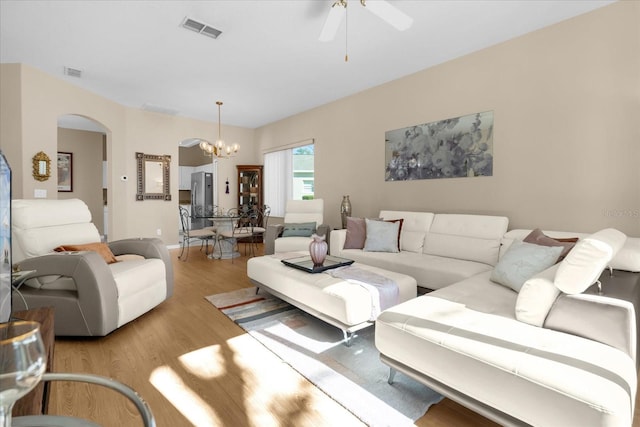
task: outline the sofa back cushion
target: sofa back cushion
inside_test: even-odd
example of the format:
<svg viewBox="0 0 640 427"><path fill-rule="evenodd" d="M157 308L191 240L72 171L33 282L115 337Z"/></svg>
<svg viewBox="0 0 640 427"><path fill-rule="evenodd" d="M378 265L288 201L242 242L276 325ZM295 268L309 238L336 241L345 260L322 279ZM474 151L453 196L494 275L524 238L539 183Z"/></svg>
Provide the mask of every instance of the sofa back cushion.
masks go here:
<svg viewBox="0 0 640 427"><path fill-rule="evenodd" d="M14 199L12 203L12 232L13 238L12 253L14 262L19 262L25 259L50 253L58 246L68 244L86 244L100 241L99 231L91 221L91 214L86 204L78 199L55 200L49 199Z"/></svg>
<svg viewBox="0 0 640 427"><path fill-rule="evenodd" d="M501 239L507 231L508 218L499 216L453 214L436 214L424 241L423 253L427 254L479 262L494 266L498 260Z"/></svg>
<svg viewBox="0 0 640 427"><path fill-rule="evenodd" d="M418 253L422 252L425 237L432 223L434 217L434 213L424 212L396 211L386 210L381 210L379 216L381 219L388 220L403 219L400 236L400 250Z"/></svg>
<svg viewBox="0 0 640 427"><path fill-rule="evenodd" d="M615 255L608 265L612 268L634 272L640 272L640 237L627 237L623 246ZM533 230L527 229L514 229L507 232L504 236L501 249L501 256L507 251L514 240L522 240ZM563 231L552 231L542 230L545 235L555 239L560 238L568 238L577 237L580 239L589 236L589 233L569 232Z"/></svg>
<svg viewBox="0 0 640 427"><path fill-rule="evenodd" d="M554 280L555 285L562 291L568 294L581 293L594 283L616 254L624 245L626 238L625 234L613 228L608 228L597 232L579 241L567 256L560 264Z"/></svg>

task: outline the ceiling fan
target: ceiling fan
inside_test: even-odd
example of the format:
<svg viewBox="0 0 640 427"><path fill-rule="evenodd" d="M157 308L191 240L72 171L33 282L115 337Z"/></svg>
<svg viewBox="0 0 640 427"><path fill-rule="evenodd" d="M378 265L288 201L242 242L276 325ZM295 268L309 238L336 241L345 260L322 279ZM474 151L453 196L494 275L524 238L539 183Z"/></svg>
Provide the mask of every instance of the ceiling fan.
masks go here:
<svg viewBox="0 0 640 427"><path fill-rule="evenodd" d="M400 31L403 31L411 27L413 19L386 1L382 0L360 0L361 5ZM319 37L319 41L329 41L333 40L342 21L346 15L347 7L347 0L336 0L331 7L329 14L325 22Z"/></svg>

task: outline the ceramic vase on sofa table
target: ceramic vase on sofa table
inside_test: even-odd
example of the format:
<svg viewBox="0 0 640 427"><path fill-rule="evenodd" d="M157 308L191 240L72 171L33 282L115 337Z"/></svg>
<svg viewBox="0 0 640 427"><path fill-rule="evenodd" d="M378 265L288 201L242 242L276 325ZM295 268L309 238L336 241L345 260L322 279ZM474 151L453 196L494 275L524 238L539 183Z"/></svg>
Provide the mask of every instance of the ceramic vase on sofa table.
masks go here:
<svg viewBox="0 0 640 427"><path fill-rule="evenodd" d="M344 195L343 198L340 209L341 215L342 224L342 228L345 229L347 228L347 217L351 217L352 213L352 208L350 200L348 195Z"/></svg>
<svg viewBox="0 0 640 427"><path fill-rule="evenodd" d="M313 234L312 236L312 240L309 246L309 252L315 268L315 266L322 266L326 257L328 250L328 245L326 241L326 235L320 236Z"/></svg>

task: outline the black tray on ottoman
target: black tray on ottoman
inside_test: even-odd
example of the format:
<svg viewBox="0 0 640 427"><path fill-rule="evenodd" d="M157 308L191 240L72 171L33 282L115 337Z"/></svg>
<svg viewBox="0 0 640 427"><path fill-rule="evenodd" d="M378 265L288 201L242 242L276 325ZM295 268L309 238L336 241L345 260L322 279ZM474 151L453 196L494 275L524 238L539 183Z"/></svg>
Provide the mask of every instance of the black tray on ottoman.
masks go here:
<svg viewBox="0 0 640 427"><path fill-rule="evenodd" d="M305 271L309 273L318 273L335 268L349 265L354 263L354 260L347 259L328 255L322 265L318 266L314 266L310 256L305 256L281 260L282 263L288 266Z"/></svg>

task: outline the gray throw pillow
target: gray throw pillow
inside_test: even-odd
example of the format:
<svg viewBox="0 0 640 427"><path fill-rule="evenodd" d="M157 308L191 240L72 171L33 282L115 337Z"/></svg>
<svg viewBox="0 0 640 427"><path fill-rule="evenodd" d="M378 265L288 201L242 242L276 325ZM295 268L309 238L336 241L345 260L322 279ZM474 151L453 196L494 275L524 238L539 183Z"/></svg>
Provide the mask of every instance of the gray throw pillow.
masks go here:
<svg viewBox="0 0 640 427"><path fill-rule="evenodd" d="M310 237L316 230L316 222L310 222L308 223L285 223L282 235L282 237Z"/></svg>
<svg viewBox="0 0 640 427"><path fill-rule="evenodd" d="M398 236L400 224L399 222L395 222L377 221L365 219L366 225L366 238L363 250L371 252L391 252L395 253L399 252L398 243Z"/></svg>
<svg viewBox="0 0 640 427"><path fill-rule="evenodd" d="M522 286L528 279L554 265L564 248L561 246L544 246L523 242L515 241L502 257L493 270L491 275L490 280L519 292Z"/></svg>

